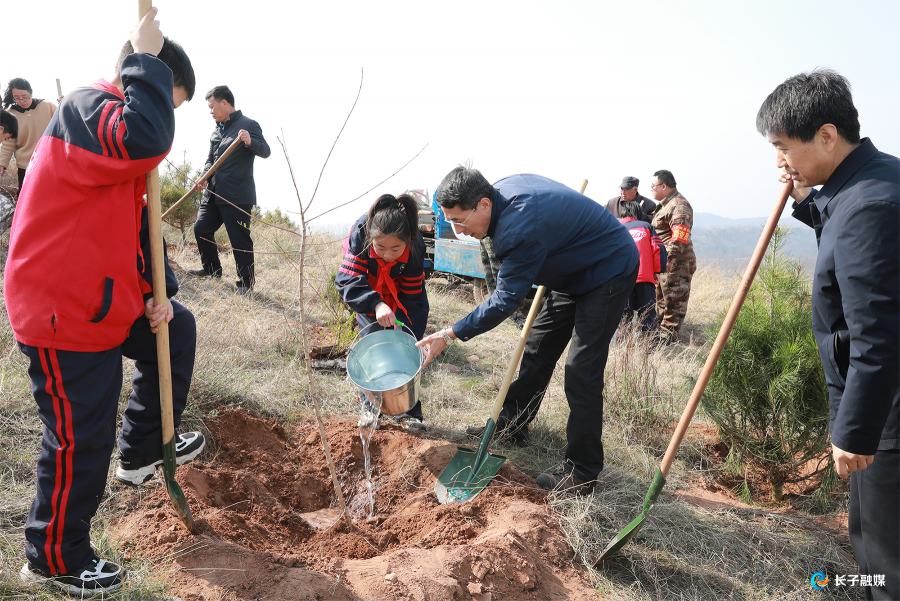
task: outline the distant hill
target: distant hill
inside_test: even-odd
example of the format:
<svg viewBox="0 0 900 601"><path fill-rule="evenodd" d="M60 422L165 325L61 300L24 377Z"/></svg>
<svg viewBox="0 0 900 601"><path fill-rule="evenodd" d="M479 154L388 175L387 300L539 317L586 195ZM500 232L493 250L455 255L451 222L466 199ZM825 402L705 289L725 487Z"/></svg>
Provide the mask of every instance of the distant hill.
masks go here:
<svg viewBox="0 0 900 601"><path fill-rule="evenodd" d="M720 229L738 227L761 227L767 219L767 216L746 218L729 218L709 213L698 212L694 214L694 228L710 228Z"/></svg>
<svg viewBox="0 0 900 601"><path fill-rule="evenodd" d="M692 235L696 254L699 262L703 263L711 260L738 268L752 255L767 217L732 219L708 213L696 213ZM800 261L810 274L815 262L817 249L814 231L789 218L782 220L781 225L790 227L792 231L785 249L788 253Z"/></svg>

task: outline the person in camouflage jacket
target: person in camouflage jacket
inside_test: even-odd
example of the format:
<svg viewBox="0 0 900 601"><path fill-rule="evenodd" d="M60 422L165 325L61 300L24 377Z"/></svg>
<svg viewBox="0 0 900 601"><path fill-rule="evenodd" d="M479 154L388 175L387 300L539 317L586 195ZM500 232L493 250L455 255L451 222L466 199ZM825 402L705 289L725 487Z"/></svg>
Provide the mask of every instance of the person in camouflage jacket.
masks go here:
<svg viewBox="0 0 900 601"><path fill-rule="evenodd" d="M651 188L654 198L660 202L653 214L652 225L665 246L667 253L667 271L659 275L659 280L656 286L657 310L659 321L659 334L662 341L670 344L676 342L687 311L692 276L696 269L696 259L691 238L691 230L693 226L693 211L691 205L677 189L674 177L668 169L655 172Z"/></svg>
<svg viewBox="0 0 900 601"><path fill-rule="evenodd" d="M501 263L495 255L493 242L492 238L486 236L480 240L481 260L485 274L485 282L487 289L488 295L492 294L497 286L497 279L500 269ZM526 318L526 316L523 310L524 305L518 308L509 318L517 327L522 328Z"/></svg>

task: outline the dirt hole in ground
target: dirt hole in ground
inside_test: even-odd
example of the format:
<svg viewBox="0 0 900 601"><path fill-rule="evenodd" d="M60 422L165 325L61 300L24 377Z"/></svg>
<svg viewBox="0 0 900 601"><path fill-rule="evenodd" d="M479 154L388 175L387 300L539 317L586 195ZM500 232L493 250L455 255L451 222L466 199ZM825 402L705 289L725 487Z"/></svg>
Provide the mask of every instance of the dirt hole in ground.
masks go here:
<svg viewBox="0 0 900 601"><path fill-rule="evenodd" d="M222 413L206 422L212 432L207 451L190 465L178 468L177 476L201 533L192 535L181 525L157 476L149 493L113 527L128 555L151 558L153 572L165 573L173 594L183 599L411 599L416 600L591 599L596 597L584 574L574 568L572 551L532 479L507 462L489 487L474 500L464 504L440 505L433 491L435 481L457 448L443 440L415 436L394 427L377 430L370 442L376 517L369 521L363 452L355 418L328 422L326 429L339 479L356 528L350 533L342 521L326 531L311 527L301 514L338 506L315 421L286 428L239 410Z"/></svg>

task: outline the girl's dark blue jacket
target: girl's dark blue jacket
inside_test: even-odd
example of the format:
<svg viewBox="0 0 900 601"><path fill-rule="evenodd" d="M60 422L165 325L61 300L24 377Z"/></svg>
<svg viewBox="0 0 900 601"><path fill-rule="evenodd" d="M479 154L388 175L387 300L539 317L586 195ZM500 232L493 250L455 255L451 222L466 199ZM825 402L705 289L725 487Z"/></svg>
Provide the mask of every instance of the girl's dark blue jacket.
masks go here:
<svg viewBox="0 0 900 601"><path fill-rule="evenodd" d="M388 265L371 249L366 236L367 215L363 214L352 227L343 245L344 257L335 280L336 286L343 300L358 314L373 315L378 304L383 301L396 313L402 322L405 315L412 330L421 334L425 328L429 310L429 305L424 283L424 266L425 242L420 232L416 232L417 252L411 252L409 245L401 257ZM379 277L385 268L384 277Z"/></svg>

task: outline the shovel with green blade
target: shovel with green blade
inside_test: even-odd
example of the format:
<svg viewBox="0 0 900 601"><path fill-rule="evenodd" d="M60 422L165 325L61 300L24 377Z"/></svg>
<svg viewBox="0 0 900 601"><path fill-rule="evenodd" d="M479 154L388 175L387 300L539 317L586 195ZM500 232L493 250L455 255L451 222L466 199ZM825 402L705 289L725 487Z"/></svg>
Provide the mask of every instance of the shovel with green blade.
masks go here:
<svg viewBox="0 0 900 601"><path fill-rule="evenodd" d="M499 471L506 460L505 456L488 453L488 445L496 429L496 424L508 390L516 371L535 318L540 308L540 304L545 292L545 286L540 286L536 293L517 345L513 359L510 363L502 385L498 391L491 415L488 419L477 451L472 451L461 446L439 476L434 489L440 504L469 502L482 491Z"/></svg>
<svg viewBox="0 0 900 601"><path fill-rule="evenodd" d="M191 533L197 532L185 495L175 479L176 464L171 369L168 324L164 319L159 325L156 336L162 422L163 452L163 473L167 492L181 521ZM147 191L148 226L151 249L151 264L154 302L157 306L167 304L165 281L165 257L163 245L160 193L158 169L154 169L146 177ZM151 7L151 0L139 0L139 18L143 18Z"/></svg>
<svg viewBox="0 0 900 601"><path fill-rule="evenodd" d="M476 497L490 482L506 461L506 456L488 453L488 445L496 429L496 423L528 338L534 321L540 309L541 301L546 291L545 286L540 286L537 290L525 323L521 332L517 346L503 382L497 394L491 415L487 421L478 449L474 451L460 447L437 479L434 489L440 504L467 502ZM582 182L579 192L583 193L588 183L586 179Z"/></svg>
<svg viewBox="0 0 900 601"><path fill-rule="evenodd" d="M731 305L676 428L660 466L647 492L641 513L614 538L593 565L594 567L614 554L634 537L646 520L649 513L664 487L669 470L707 385L748 293L793 186L793 182L788 182L782 189L763 230Z"/></svg>

